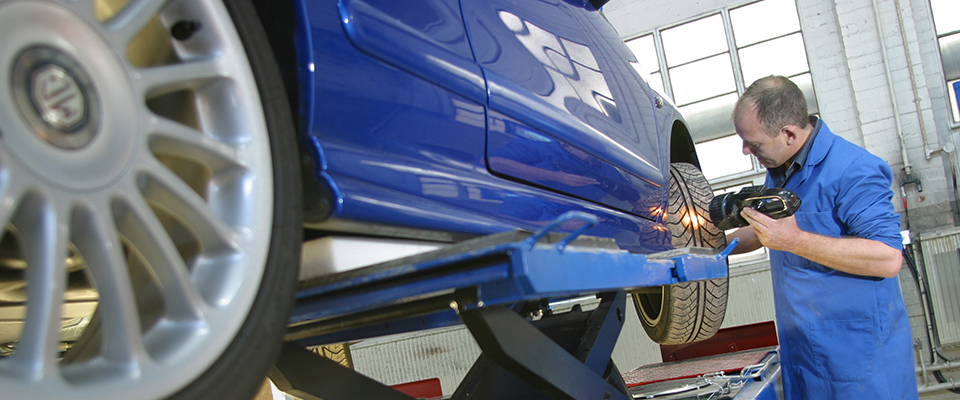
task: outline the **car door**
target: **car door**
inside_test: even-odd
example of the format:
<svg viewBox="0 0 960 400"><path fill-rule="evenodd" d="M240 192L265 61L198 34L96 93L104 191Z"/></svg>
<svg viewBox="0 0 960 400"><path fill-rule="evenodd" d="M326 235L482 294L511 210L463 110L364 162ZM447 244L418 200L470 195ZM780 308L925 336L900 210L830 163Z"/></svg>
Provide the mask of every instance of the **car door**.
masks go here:
<svg viewBox="0 0 960 400"><path fill-rule="evenodd" d="M649 89L629 65L632 55L603 16L593 7L574 0L461 0L465 23L475 57L483 71L488 88L487 157L488 168L495 174L564 193L653 219L658 216L667 170L662 149L667 143L659 139Z"/></svg>

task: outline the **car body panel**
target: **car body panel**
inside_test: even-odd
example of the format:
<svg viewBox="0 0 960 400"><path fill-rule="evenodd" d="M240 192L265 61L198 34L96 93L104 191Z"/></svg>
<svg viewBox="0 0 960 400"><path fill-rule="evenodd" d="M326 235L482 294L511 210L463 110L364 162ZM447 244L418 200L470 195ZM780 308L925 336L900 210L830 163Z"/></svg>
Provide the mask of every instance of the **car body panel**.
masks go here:
<svg viewBox="0 0 960 400"><path fill-rule="evenodd" d="M465 21L478 62L484 70L490 92L489 109L511 117L543 136L552 137L566 147L585 154L565 160L568 169L556 172L583 174L595 173L598 160L606 168L620 168L620 174L593 174L594 184L581 179L575 188L557 181L540 180L535 183L650 218L655 217L645 209L618 206L625 199L610 191L632 181L641 198L657 197L665 180L662 152L648 86L638 78L625 55L630 54L614 31L591 5L561 1L463 1ZM530 148L526 158L512 158L513 163L489 163L494 172L530 181L515 168L504 170L502 166L524 164L530 169L546 167L541 158L556 155L554 150L543 147L542 157L533 156L540 142L524 142L516 137L513 141ZM489 123L488 159L510 159L510 152L500 153L506 147L494 146L498 125Z"/></svg>
<svg viewBox="0 0 960 400"><path fill-rule="evenodd" d="M651 218L659 213L661 187L627 172L595 156L569 144L535 130L519 121L494 111L490 111L487 154L490 167L495 172L609 206L627 212Z"/></svg>
<svg viewBox="0 0 960 400"><path fill-rule="evenodd" d="M400 2L393 0L344 0L339 7L345 32L353 44L362 51L429 82L439 85L472 101L481 104L486 102L486 87L481 70L474 60L460 14L460 8L457 0L425 0L414 2Z"/></svg>
<svg viewBox="0 0 960 400"><path fill-rule="evenodd" d="M301 88L301 124L306 137L304 144L315 158L315 174L333 198L330 221L348 221L477 235L518 228L535 230L568 211L577 210L597 215L602 221L589 234L616 238L622 248L646 253L670 249L670 234L662 228L659 212L665 199L663 143L658 142L653 108L643 86L633 102L644 100L643 107L628 123L644 135L645 144L630 144L639 150L631 151L599 130L539 97L519 89L512 91L517 104L542 108L534 113L519 109L505 113L488 104L509 104L493 98L511 91L498 90L496 80L490 81L490 71L473 60L474 40L460 18L460 4L454 0L433 0L404 3L402 8L390 0L303 1L299 6L297 43ZM534 150L549 153L570 143L569 157L587 148L590 162L578 165L605 184L575 190L490 172L488 161L490 143L517 140L518 133L528 131L553 140L552 146ZM564 124L577 126L578 131L561 136ZM592 132L590 138L580 139L582 132ZM464 0L464 6L482 3ZM605 167L593 170L591 162Z"/></svg>

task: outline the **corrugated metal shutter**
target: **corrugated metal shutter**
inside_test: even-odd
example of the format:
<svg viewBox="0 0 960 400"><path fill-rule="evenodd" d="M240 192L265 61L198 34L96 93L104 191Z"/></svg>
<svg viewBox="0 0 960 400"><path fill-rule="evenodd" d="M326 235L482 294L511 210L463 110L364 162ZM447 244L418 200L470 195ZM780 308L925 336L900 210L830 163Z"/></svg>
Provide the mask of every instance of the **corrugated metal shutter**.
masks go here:
<svg viewBox="0 0 960 400"><path fill-rule="evenodd" d="M763 263L745 266L730 267L730 282L726 315L721 329L775 320L775 314L771 273L768 260Z"/></svg>
<svg viewBox="0 0 960 400"><path fill-rule="evenodd" d="M440 378L442 391L445 395L451 395L481 352L475 341L464 325L365 340L351 345L350 349L356 371L387 385L392 385L433 378Z"/></svg>

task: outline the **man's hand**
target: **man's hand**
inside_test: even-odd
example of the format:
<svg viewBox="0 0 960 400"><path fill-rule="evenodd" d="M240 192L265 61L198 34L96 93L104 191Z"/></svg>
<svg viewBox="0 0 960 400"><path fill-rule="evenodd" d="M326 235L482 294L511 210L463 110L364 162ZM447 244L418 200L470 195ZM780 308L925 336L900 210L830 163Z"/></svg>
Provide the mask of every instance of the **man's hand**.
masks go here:
<svg viewBox="0 0 960 400"><path fill-rule="evenodd" d="M796 249L800 243L801 237L804 233L798 226L795 217L791 216L780 219L774 219L764 214L750 208L745 208L741 211L741 215L752 226L755 233L763 246L773 250L792 251Z"/></svg>

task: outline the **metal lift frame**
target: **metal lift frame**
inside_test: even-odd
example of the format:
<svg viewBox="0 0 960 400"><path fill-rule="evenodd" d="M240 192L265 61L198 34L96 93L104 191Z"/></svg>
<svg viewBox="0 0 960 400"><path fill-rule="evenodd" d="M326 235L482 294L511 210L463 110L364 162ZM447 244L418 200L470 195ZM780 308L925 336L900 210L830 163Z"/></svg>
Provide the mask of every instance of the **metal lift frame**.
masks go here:
<svg viewBox="0 0 960 400"><path fill-rule="evenodd" d="M686 248L651 255L633 254L580 235L599 221L589 214L574 212L563 215L536 233L510 232L491 235L455 244L442 249L320 278L303 284L299 292L283 350L270 376L280 389L305 399L411 399L404 394L305 350L305 346L333 343L463 323L472 332L483 353L455 393L454 399L552 398L567 399L628 399L626 388L610 357L623 324L626 291L637 288L727 277L727 257L736 244L736 240L718 255L712 249ZM578 309L555 315L546 307L549 301L595 294L602 300L595 310L587 312ZM550 233L562 224L581 224L581 228L559 240Z"/></svg>

